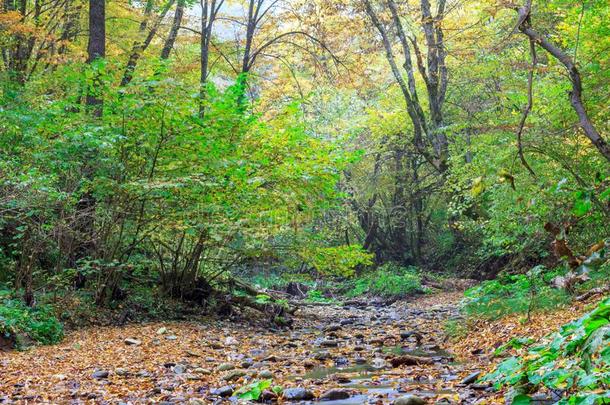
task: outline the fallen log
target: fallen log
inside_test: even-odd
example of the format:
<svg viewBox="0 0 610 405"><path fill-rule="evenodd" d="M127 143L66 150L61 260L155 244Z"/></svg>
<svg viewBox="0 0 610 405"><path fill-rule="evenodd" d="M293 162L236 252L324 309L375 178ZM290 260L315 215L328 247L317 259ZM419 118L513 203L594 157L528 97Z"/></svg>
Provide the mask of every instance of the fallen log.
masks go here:
<svg viewBox="0 0 610 405"><path fill-rule="evenodd" d="M576 298L577 301L584 301L595 295L604 294L608 292L610 292L610 285L607 285L607 286L595 288L577 297Z"/></svg>

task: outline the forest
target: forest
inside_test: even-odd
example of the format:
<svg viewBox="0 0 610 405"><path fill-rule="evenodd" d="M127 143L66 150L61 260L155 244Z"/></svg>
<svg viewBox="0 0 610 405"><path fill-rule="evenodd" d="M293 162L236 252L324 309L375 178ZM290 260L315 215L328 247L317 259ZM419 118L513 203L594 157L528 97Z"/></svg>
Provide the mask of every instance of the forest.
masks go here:
<svg viewBox="0 0 610 405"><path fill-rule="evenodd" d="M262 403L351 405L492 404L610 405L610 2L597 0L0 0L0 404L72 403L127 404L183 404Z"/></svg>

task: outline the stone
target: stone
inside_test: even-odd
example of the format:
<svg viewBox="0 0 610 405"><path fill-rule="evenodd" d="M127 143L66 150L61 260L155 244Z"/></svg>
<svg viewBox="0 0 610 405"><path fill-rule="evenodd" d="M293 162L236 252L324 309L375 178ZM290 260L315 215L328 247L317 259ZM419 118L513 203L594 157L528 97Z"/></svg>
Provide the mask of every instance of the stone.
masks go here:
<svg viewBox="0 0 610 405"><path fill-rule="evenodd" d="M335 340L329 339L325 339L327 340L323 340L320 344L324 347L338 347L338 342Z"/></svg>
<svg viewBox="0 0 610 405"><path fill-rule="evenodd" d="M323 330L325 333L334 332L341 330L341 325L337 324L331 324L323 329Z"/></svg>
<svg viewBox="0 0 610 405"><path fill-rule="evenodd" d="M461 384L468 385L473 383L476 382L480 375L481 375L481 371L476 371L465 377L461 382Z"/></svg>
<svg viewBox="0 0 610 405"><path fill-rule="evenodd" d="M181 364L176 364L173 368L174 373L177 374L183 374L185 371L186 373L187 368L185 365Z"/></svg>
<svg viewBox="0 0 610 405"><path fill-rule="evenodd" d="M347 391L340 389L332 389L330 390L325 392L320 398L320 400L325 401L334 401L347 399L351 396L350 395Z"/></svg>
<svg viewBox="0 0 610 405"><path fill-rule="evenodd" d="M217 370L222 372L232 370L236 368L234 364L230 363L221 363L217 368Z"/></svg>
<svg viewBox="0 0 610 405"><path fill-rule="evenodd" d="M115 370L115 374L119 376L125 376L129 374L128 370L124 368L118 368Z"/></svg>
<svg viewBox="0 0 610 405"><path fill-rule="evenodd" d="M238 340L233 337L230 336L225 339L224 344L230 346L234 346L238 345Z"/></svg>
<svg viewBox="0 0 610 405"><path fill-rule="evenodd" d="M258 373L258 377L260 378L267 379L272 379L274 376L274 374L269 370L262 370Z"/></svg>
<svg viewBox="0 0 610 405"><path fill-rule="evenodd" d="M322 352L319 352L314 355L314 359L320 361L324 361L329 359L330 358L330 354L329 353L325 351L320 351Z"/></svg>
<svg viewBox="0 0 610 405"><path fill-rule="evenodd" d="M212 371L208 369L199 367L193 370L194 373L205 375L208 375L212 373Z"/></svg>
<svg viewBox="0 0 610 405"><path fill-rule="evenodd" d="M306 401L314 399L314 394L310 391L306 389L302 388L288 388L284 389L282 394L284 399L290 401Z"/></svg>
<svg viewBox="0 0 610 405"><path fill-rule="evenodd" d="M93 373L92 376L95 379L104 379L108 378L109 374L109 372L104 370L98 370Z"/></svg>
<svg viewBox="0 0 610 405"><path fill-rule="evenodd" d="M423 399L417 396L413 395L405 395L394 400L393 405L425 405L426 401Z"/></svg>
<svg viewBox="0 0 610 405"><path fill-rule="evenodd" d="M177 336L173 335L169 335L164 338L167 340L168 340L172 341L177 340Z"/></svg>
<svg viewBox="0 0 610 405"><path fill-rule="evenodd" d="M166 333L167 332L167 328L166 327L162 327L160 328L156 331L157 336L158 335L162 335Z"/></svg>
<svg viewBox="0 0 610 405"><path fill-rule="evenodd" d="M134 346L138 346L142 344L143 343L139 340L134 338L128 338L124 340L124 343L127 345Z"/></svg>
<svg viewBox="0 0 610 405"><path fill-rule="evenodd" d="M212 391L212 395L216 395L224 398L229 397L234 393L233 387L229 386L224 386L219 388Z"/></svg>
<svg viewBox="0 0 610 405"><path fill-rule="evenodd" d="M232 381L240 378L246 375L246 372L242 370L234 370L222 376L222 379L226 381Z"/></svg>

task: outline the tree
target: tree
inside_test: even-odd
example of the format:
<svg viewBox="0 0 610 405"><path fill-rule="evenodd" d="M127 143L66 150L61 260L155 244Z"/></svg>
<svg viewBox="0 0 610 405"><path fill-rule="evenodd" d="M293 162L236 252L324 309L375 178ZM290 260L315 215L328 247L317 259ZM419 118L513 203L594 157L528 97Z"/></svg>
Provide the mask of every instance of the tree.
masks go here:
<svg viewBox="0 0 610 405"><path fill-rule="evenodd" d="M533 0L526 0L523 6L517 9L518 13L518 20L516 28L528 37L533 44L536 44L545 50L565 67L569 75L572 87L570 94L570 98L571 104L579 119L579 124L586 136L597 149L601 155L610 161L610 146L595 127L588 114L582 98L583 88L581 75L575 63L567 53L533 28L531 15L532 11L532 4Z"/></svg>
<svg viewBox="0 0 610 405"><path fill-rule="evenodd" d="M91 65L100 59L105 58L106 48L106 41L105 0L89 0L89 36L87 50L88 57L86 62ZM87 93L86 102L87 106L91 109L93 116L97 117L101 117L103 110L103 101L101 97L101 85L99 76L96 76Z"/></svg>

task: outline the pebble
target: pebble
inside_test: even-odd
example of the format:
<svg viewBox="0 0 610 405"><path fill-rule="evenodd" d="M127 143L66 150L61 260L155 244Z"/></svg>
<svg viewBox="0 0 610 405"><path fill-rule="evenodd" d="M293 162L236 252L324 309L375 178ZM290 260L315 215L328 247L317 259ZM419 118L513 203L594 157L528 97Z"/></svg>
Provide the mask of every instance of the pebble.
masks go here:
<svg viewBox="0 0 610 405"><path fill-rule="evenodd" d="M104 379L108 378L110 372L102 370L97 370L99 371L95 371L92 375L93 378L98 379Z"/></svg>
<svg viewBox="0 0 610 405"><path fill-rule="evenodd" d="M395 405L425 405L426 401L423 399L417 396L413 395L406 395L396 399L393 403Z"/></svg>
<svg viewBox="0 0 610 405"><path fill-rule="evenodd" d="M314 399L314 394L310 391L306 389L302 388L288 388L283 390L283 399L290 401L305 401Z"/></svg>
<svg viewBox="0 0 610 405"><path fill-rule="evenodd" d="M339 389L332 389L330 390L325 392L320 398L320 400L325 401L334 401L347 399L351 396L350 395L347 391Z"/></svg>

